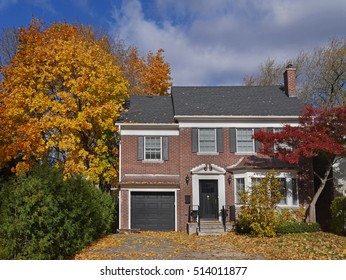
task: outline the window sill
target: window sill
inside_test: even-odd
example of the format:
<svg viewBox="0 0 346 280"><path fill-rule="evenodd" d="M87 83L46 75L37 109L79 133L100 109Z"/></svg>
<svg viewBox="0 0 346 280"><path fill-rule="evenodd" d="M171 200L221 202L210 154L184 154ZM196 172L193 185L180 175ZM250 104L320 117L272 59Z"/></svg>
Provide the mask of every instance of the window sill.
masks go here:
<svg viewBox="0 0 346 280"><path fill-rule="evenodd" d="M285 208L294 209L298 209L302 208L298 205L282 205L278 204L277 207L281 209L287 209ZM235 208L238 209L239 209L243 206L246 206L242 204L235 204Z"/></svg>
<svg viewBox="0 0 346 280"><path fill-rule="evenodd" d="M142 160L142 163L164 163L164 161L162 160Z"/></svg>
<svg viewBox="0 0 346 280"><path fill-rule="evenodd" d="M281 204L277 204L277 207L280 208L284 209L286 208L295 209L299 209L300 207L299 205L295 205Z"/></svg>
<svg viewBox="0 0 346 280"><path fill-rule="evenodd" d="M257 153L255 152L235 152L235 155L243 155L241 156L248 155L257 155Z"/></svg>
<svg viewBox="0 0 346 280"><path fill-rule="evenodd" d="M219 155L219 152L197 152L197 155Z"/></svg>

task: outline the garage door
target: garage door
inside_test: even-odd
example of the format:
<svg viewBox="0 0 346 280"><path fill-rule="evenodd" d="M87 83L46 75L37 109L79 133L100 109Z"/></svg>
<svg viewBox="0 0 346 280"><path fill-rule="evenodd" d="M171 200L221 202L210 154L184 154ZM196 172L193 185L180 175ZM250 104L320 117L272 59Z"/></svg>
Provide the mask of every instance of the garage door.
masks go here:
<svg viewBox="0 0 346 280"><path fill-rule="evenodd" d="M138 228L142 230L161 231L175 231L175 199L174 192L131 192L131 229Z"/></svg>

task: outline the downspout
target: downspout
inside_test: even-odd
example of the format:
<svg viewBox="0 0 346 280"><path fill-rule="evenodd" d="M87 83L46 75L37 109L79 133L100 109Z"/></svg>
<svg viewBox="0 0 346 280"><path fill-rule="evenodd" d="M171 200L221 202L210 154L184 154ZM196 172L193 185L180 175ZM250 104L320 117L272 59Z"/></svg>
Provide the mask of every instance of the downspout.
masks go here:
<svg viewBox="0 0 346 280"><path fill-rule="evenodd" d="M121 149L121 126L119 123L118 128L118 132L120 137L119 144L119 150L118 148L119 156L119 160L118 183L118 211L120 211L116 214L118 214L118 228L121 229L122 229L122 218L120 214L121 212L122 214L122 202L120 188L119 184L121 180L121 158L122 154Z"/></svg>

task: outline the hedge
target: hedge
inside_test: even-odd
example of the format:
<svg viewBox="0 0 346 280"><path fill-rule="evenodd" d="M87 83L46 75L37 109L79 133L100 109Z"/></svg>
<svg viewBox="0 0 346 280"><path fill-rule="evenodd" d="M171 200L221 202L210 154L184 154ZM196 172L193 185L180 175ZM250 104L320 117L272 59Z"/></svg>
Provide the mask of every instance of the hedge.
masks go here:
<svg viewBox="0 0 346 280"><path fill-rule="evenodd" d="M284 224L283 224L276 227L275 230L277 234L284 234L295 233L312 232L316 232L321 231L321 228L319 224L317 223L305 223L293 222L289 222Z"/></svg>
<svg viewBox="0 0 346 280"><path fill-rule="evenodd" d="M37 166L29 173L18 177L14 177L4 184L0 191L0 259L65 259L71 256L91 242L112 231L114 224L115 211L114 202L110 195L103 193L98 189L85 180L79 177L72 179L64 180L62 174L59 170L45 166Z"/></svg>
<svg viewBox="0 0 346 280"><path fill-rule="evenodd" d="M337 197L332 201L331 208L331 212L332 218L331 225L333 232L346 236L346 197Z"/></svg>

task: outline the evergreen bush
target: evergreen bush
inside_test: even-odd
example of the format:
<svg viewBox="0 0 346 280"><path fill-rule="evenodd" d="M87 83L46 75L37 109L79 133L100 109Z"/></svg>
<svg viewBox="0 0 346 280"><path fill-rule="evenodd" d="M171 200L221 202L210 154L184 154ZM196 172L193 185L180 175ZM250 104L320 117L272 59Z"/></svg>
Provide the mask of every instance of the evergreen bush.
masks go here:
<svg viewBox="0 0 346 280"><path fill-rule="evenodd" d="M321 228L319 224L317 223L313 223L295 222L288 222L277 226L275 229L276 233L279 234L299 233L310 232L316 232L321 231Z"/></svg>
<svg viewBox="0 0 346 280"><path fill-rule="evenodd" d="M346 197L337 197L332 201L331 208L331 212L332 218L331 225L333 232L346 236Z"/></svg>
<svg viewBox="0 0 346 280"><path fill-rule="evenodd" d="M103 193L87 181L79 177L64 180L62 172L56 169L45 166L36 166L31 172L11 179L5 183L0 191L0 259L65 259L73 255L89 243L108 233L113 229L115 215L114 202L110 195Z"/></svg>

